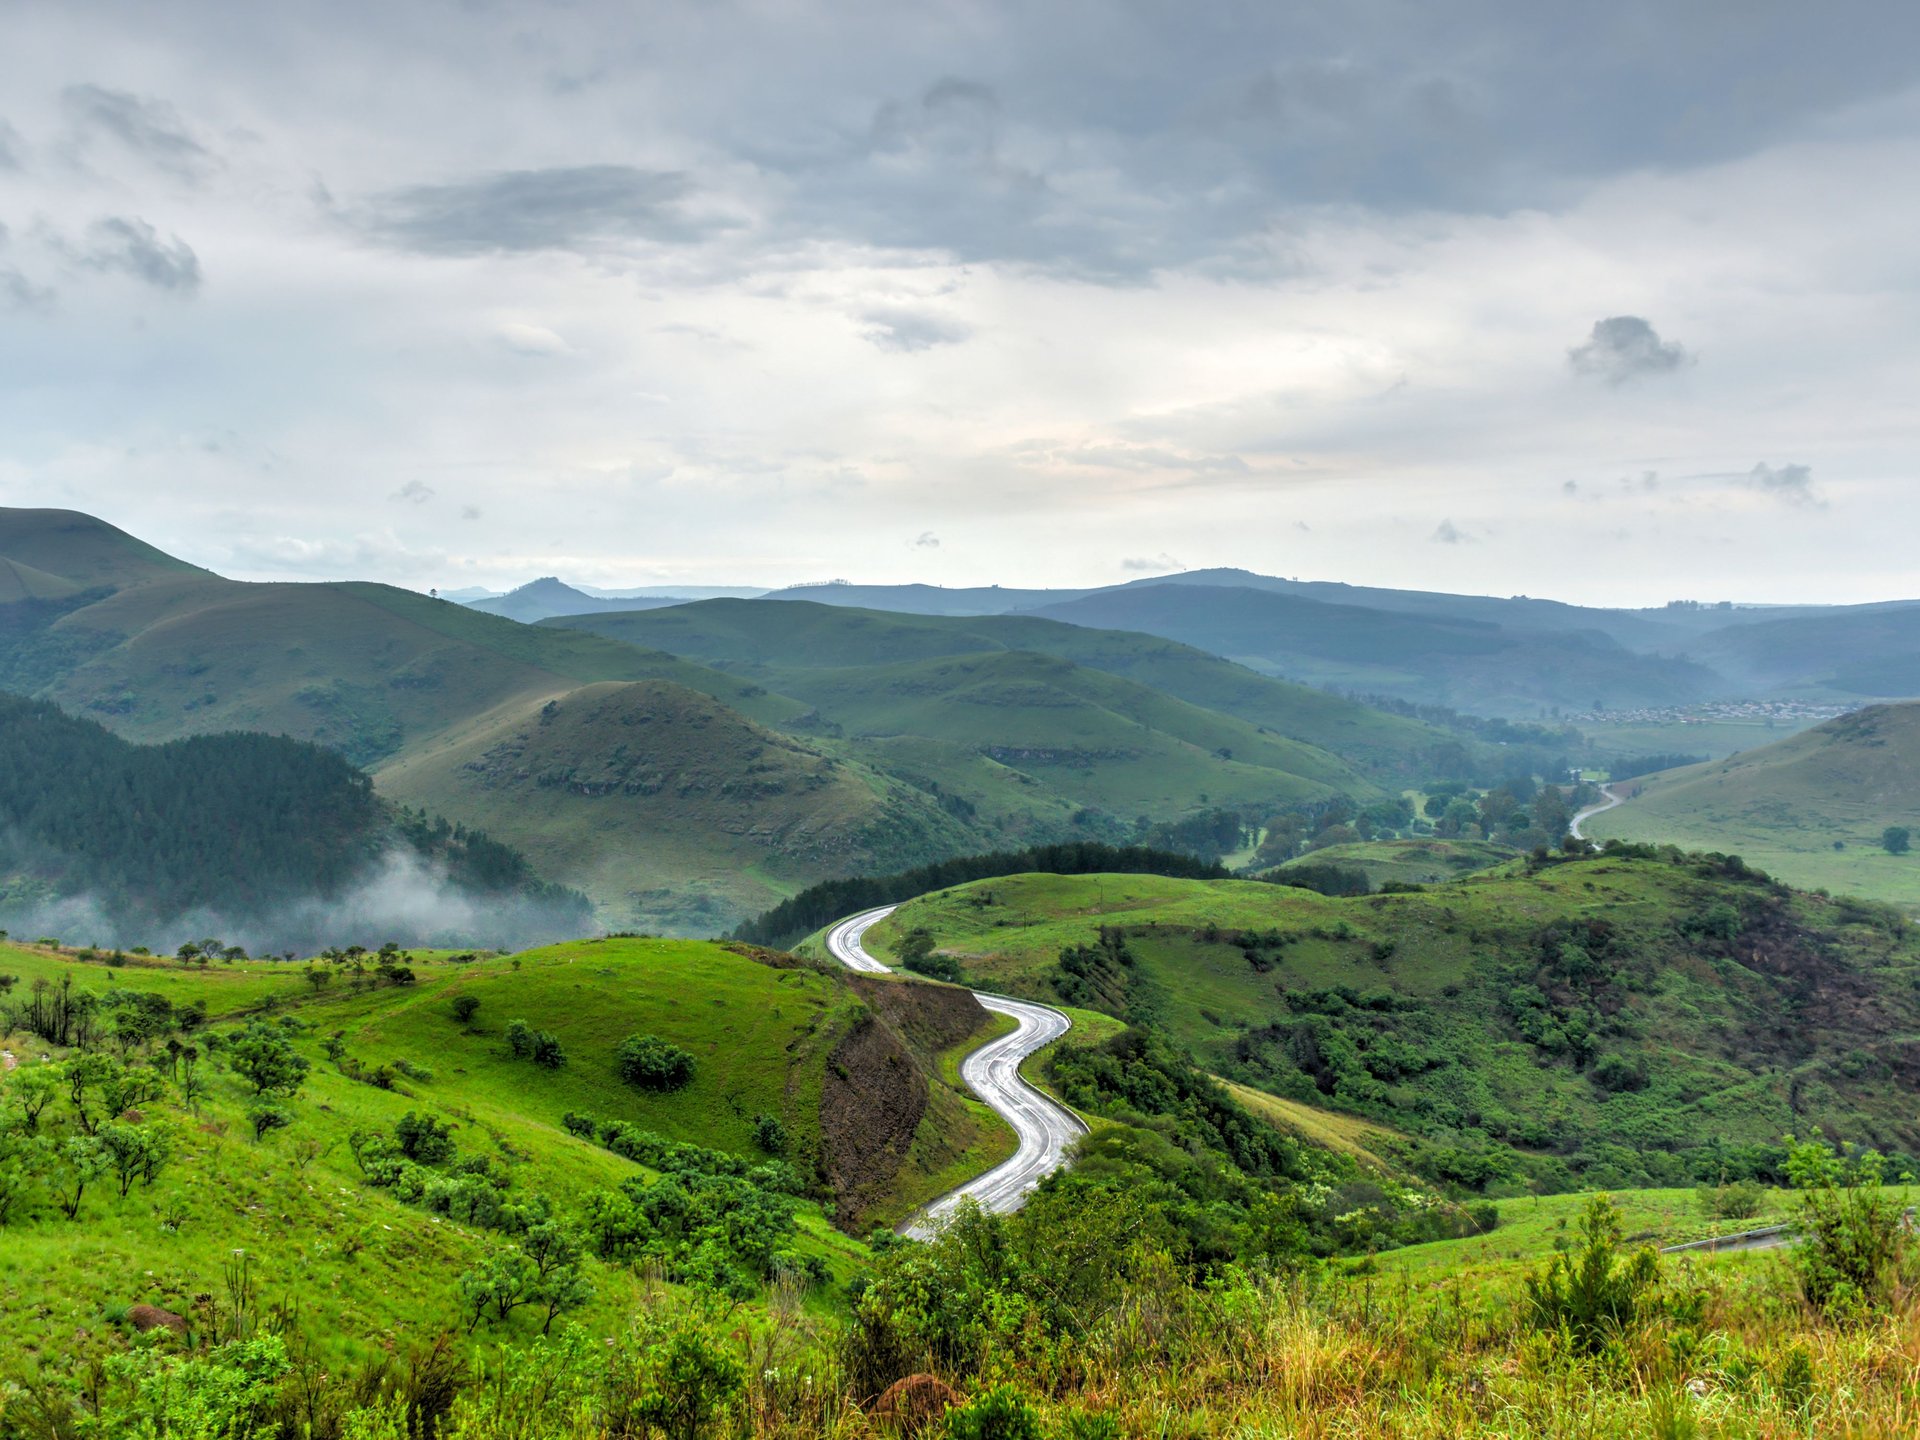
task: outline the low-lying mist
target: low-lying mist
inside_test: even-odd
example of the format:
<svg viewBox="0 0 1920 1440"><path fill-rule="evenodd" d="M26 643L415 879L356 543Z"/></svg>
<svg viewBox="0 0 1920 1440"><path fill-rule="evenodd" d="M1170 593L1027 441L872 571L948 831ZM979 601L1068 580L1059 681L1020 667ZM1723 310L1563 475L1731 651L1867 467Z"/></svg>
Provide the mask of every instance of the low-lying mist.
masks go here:
<svg viewBox="0 0 1920 1440"><path fill-rule="evenodd" d="M404 947L520 949L596 932L590 915L574 895L530 896L521 893L479 891L452 881L441 864L396 844L354 883L336 894L295 896L274 905L234 912L212 903L160 918L144 910L138 898L85 894L0 904L0 925L16 939L57 938L64 943L124 948L143 946L163 955L190 941L213 937L257 955L312 955L326 948L359 945L374 949L390 940Z"/></svg>

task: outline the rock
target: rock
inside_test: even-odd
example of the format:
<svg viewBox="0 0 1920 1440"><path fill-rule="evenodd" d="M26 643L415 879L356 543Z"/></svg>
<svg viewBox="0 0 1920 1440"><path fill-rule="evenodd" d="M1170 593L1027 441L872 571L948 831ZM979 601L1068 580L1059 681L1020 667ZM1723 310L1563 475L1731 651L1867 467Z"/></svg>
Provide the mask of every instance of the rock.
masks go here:
<svg viewBox="0 0 1920 1440"><path fill-rule="evenodd" d="M185 1338L189 1329L187 1320L179 1314L145 1303L133 1305L128 1311L127 1319L138 1332L145 1333L158 1329L165 1329L180 1337Z"/></svg>
<svg viewBox="0 0 1920 1440"><path fill-rule="evenodd" d="M877 1418L892 1425L901 1435L916 1436L936 1425L959 1399L951 1387L931 1374L917 1373L894 1382L877 1400L874 1412Z"/></svg>

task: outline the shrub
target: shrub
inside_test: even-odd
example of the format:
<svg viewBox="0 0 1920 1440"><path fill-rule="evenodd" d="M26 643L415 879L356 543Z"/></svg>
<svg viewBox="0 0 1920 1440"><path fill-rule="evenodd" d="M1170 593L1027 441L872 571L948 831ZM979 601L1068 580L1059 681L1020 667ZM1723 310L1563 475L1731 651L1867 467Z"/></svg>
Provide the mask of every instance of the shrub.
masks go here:
<svg viewBox="0 0 1920 1440"><path fill-rule="evenodd" d="M1597 1354L1610 1339L1638 1327L1650 1311L1659 1282L1659 1261L1653 1249L1644 1246L1629 1254L1623 1250L1620 1212L1608 1196L1595 1196L1579 1221L1580 1246L1571 1254L1555 1254L1538 1273L1526 1277L1528 1320L1534 1328L1562 1336L1579 1353Z"/></svg>
<svg viewBox="0 0 1920 1440"><path fill-rule="evenodd" d="M1700 1186L1696 1192L1696 1202L1702 1214L1710 1219L1733 1220L1753 1218L1761 1213L1765 1197L1765 1187L1753 1180L1731 1180L1712 1186Z"/></svg>
<svg viewBox="0 0 1920 1440"><path fill-rule="evenodd" d="M402 1154L421 1165L440 1165L452 1159L457 1149L449 1126L428 1115L417 1114L410 1110L395 1125L395 1138Z"/></svg>
<svg viewBox="0 0 1920 1440"><path fill-rule="evenodd" d="M690 1053L654 1036L633 1035L626 1038L617 1049L617 1066L623 1081L640 1089L655 1092L678 1091L692 1081L695 1065L694 1058Z"/></svg>
<svg viewBox="0 0 1920 1440"><path fill-rule="evenodd" d="M560 1068L566 1063L566 1058L562 1047L557 1037L547 1031L537 1031L533 1037L531 1057L537 1065L552 1070Z"/></svg>
<svg viewBox="0 0 1920 1440"><path fill-rule="evenodd" d="M511 1053L517 1057L526 1058L533 1054L534 1032L523 1019L515 1019L508 1022L505 1028L505 1037Z"/></svg>
<svg viewBox="0 0 1920 1440"><path fill-rule="evenodd" d="M481 1004L479 998L471 995L459 995L454 998L451 1004L451 1010L455 1020L464 1025L471 1023Z"/></svg>
<svg viewBox="0 0 1920 1440"><path fill-rule="evenodd" d="M1037 1412L1017 1387L1003 1384L978 1395L967 1403L947 1412L947 1435L953 1440L1041 1440L1043 1432Z"/></svg>
<svg viewBox="0 0 1920 1440"><path fill-rule="evenodd" d="M1818 1139L1791 1147L1787 1164L1789 1179L1799 1193L1793 1214L1800 1241L1791 1254L1806 1299L1818 1309L1845 1317L1884 1307L1893 1297L1906 1267L1910 1240L1900 1199L1885 1188L1885 1159L1869 1150L1847 1160Z"/></svg>
<svg viewBox="0 0 1920 1440"><path fill-rule="evenodd" d="M294 1119L293 1114L284 1108L267 1103L253 1105L247 1113L256 1143L269 1131L292 1126Z"/></svg>
<svg viewBox="0 0 1920 1440"><path fill-rule="evenodd" d="M786 1154L790 1143L788 1132L779 1118L773 1115L763 1113L754 1116L754 1142L766 1153L777 1156Z"/></svg>
<svg viewBox="0 0 1920 1440"><path fill-rule="evenodd" d="M634 1410L637 1418L663 1431L668 1440L693 1440L745 1386L746 1368L720 1343L700 1329L683 1328L647 1348L645 1386Z"/></svg>

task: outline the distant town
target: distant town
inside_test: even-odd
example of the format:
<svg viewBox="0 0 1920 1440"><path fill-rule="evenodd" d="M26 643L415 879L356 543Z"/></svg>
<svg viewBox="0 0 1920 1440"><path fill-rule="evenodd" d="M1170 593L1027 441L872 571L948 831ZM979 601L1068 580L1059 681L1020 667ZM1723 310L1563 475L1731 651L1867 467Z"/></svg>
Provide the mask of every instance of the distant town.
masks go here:
<svg viewBox="0 0 1920 1440"><path fill-rule="evenodd" d="M1732 723L1771 725L1786 723L1801 725L1833 719L1863 707L1852 703L1819 703L1790 700L1731 700L1671 707L1599 708L1587 712L1562 714L1559 718L1574 725L1687 724Z"/></svg>

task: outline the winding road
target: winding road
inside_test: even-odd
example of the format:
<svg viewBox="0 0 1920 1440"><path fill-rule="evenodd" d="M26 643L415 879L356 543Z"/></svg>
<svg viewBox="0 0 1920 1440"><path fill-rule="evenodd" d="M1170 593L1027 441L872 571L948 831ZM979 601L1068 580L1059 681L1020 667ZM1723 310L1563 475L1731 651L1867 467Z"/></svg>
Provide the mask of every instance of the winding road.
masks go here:
<svg viewBox="0 0 1920 1440"><path fill-rule="evenodd" d="M1624 803L1624 798L1614 793L1610 785L1602 783L1599 787L1603 799L1601 803L1584 808L1573 816L1569 824L1569 832L1575 839L1586 839L1581 830L1582 823L1591 817L1612 809Z"/></svg>
<svg viewBox="0 0 1920 1440"><path fill-rule="evenodd" d="M968 1086L1012 1127L1018 1138L1017 1151L1008 1160L929 1205L906 1233L924 1239L963 1201L971 1198L987 1211L1012 1212L1044 1177L1065 1164L1069 1147L1088 1129L1075 1114L1028 1083L1018 1072L1024 1059L1066 1034L1071 1022L1062 1012L1036 1003L975 991L974 996L985 1009L1016 1019L1016 1029L985 1044L965 1057L960 1074ZM866 931L898 907L884 906L854 915L830 929L825 941L832 956L848 968L865 973L890 973L889 968L871 956L861 944Z"/></svg>

